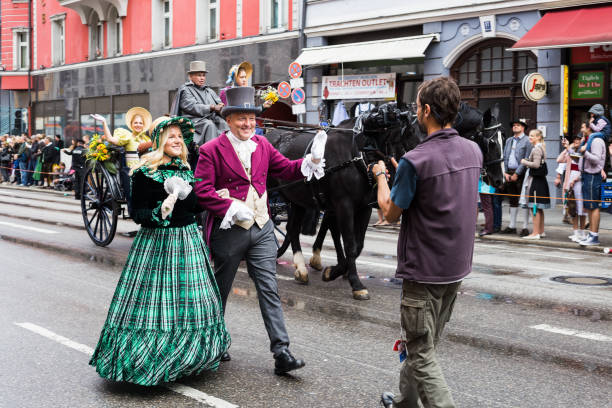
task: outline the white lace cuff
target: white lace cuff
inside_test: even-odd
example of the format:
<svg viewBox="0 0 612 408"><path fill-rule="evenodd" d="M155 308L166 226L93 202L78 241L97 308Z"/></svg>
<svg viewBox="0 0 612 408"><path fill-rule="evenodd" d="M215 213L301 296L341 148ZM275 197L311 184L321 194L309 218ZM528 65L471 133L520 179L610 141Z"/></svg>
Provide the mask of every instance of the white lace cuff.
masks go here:
<svg viewBox="0 0 612 408"><path fill-rule="evenodd" d="M233 219L239 209L239 207L238 203L234 201L230 206L227 211L220 225L220 229L229 229L234 224L234 220Z"/></svg>
<svg viewBox="0 0 612 408"><path fill-rule="evenodd" d="M301 167L301 171L308 181L312 180L313 174L316 179L321 179L325 174L324 169L325 165L325 161L324 157L319 163L314 163L312 160L312 155L308 153L302 162Z"/></svg>

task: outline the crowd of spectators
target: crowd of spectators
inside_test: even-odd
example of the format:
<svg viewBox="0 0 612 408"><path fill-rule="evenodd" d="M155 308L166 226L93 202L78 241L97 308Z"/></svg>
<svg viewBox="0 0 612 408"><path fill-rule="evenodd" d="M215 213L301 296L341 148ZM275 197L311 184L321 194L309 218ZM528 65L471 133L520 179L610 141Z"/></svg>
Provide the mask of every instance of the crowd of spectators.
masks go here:
<svg viewBox="0 0 612 408"><path fill-rule="evenodd" d="M40 134L29 136L25 134L19 135L11 135L5 134L0 137L0 183L8 183L23 186L38 186L46 188L52 188L59 177L61 172L61 151L64 147L64 143L59 135L52 137Z"/></svg>

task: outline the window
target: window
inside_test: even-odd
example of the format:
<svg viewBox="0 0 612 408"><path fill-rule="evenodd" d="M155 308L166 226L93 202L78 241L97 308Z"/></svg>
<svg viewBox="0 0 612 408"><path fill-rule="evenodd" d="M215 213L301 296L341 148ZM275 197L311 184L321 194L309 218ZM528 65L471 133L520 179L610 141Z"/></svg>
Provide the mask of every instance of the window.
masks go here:
<svg viewBox="0 0 612 408"><path fill-rule="evenodd" d="M214 40L218 39L217 25L218 11L217 4L217 0L209 0L208 2L209 16L208 21L209 25L208 40Z"/></svg>
<svg viewBox="0 0 612 408"><path fill-rule="evenodd" d="M260 30L262 33L269 32L281 31L288 28L288 0L260 0Z"/></svg>
<svg viewBox="0 0 612 408"><path fill-rule="evenodd" d="M90 137L95 134L103 134L103 127L102 123L93 119L90 115L93 114L99 114L104 117L112 130L113 126L111 119L111 97L94 97L92 98L84 98L80 99L80 117L81 135L89 135Z"/></svg>
<svg viewBox="0 0 612 408"><path fill-rule="evenodd" d="M50 18L52 26L52 65L61 65L65 63L65 18L66 14L60 14L62 15L53 16Z"/></svg>
<svg viewBox="0 0 612 408"><path fill-rule="evenodd" d="M52 136L57 134L63 137L66 124L66 110L65 106L66 102L62 100L63 101L48 101L35 103L34 108L34 132Z"/></svg>
<svg viewBox="0 0 612 408"><path fill-rule="evenodd" d="M461 59L456 62L451 70L453 77L458 81L459 85L475 85L504 84L521 82L522 79L527 73L536 71L537 62L535 57L530 51L511 52L506 50L514 44L509 40L503 40L495 39L480 43L467 52Z"/></svg>
<svg viewBox="0 0 612 408"><path fill-rule="evenodd" d="M117 8L112 7L108 14L109 15L107 23L107 27L108 37L107 41L108 45L108 55L109 57L121 55L122 53L122 43L123 39L122 26L122 18L118 16Z"/></svg>
<svg viewBox="0 0 612 408"><path fill-rule="evenodd" d="M91 59L102 58L104 50L104 30L103 23L100 21L96 12L92 11L90 16L89 29L90 38L89 41L89 50L90 48L89 57Z"/></svg>
<svg viewBox="0 0 612 408"><path fill-rule="evenodd" d="M171 17L171 9L170 0L163 0L163 17L164 35L164 39L163 44L164 48L171 46L171 36L172 32Z"/></svg>
<svg viewBox="0 0 612 408"><path fill-rule="evenodd" d="M25 70L29 68L29 37L28 32L26 28L19 28L14 30L14 70Z"/></svg>

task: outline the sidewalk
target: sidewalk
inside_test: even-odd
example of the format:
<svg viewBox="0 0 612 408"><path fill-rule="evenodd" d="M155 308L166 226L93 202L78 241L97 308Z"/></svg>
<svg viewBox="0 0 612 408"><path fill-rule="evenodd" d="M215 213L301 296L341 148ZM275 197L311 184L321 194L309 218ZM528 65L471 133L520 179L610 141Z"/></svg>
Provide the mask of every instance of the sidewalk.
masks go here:
<svg viewBox="0 0 612 408"><path fill-rule="evenodd" d="M545 229L546 237L539 240L524 240L516 234L506 234L498 233L476 238L486 241L496 241L511 242L517 244L535 245L547 247L578 249L596 252L602 252L604 247L612 247L612 214L601 211L599 237L601 245L597 246L582 247L568 238L573 232L572 225L563 223L563 207L559 205L544 211L545 219ZM373 226L377 219L376 211L374 210L371 218L370 229L381 232L395 233L399 233L399 225L377 226ZM502 230L507 226L509 215L509 205L504 202L502 215ZM484 214L479 211L478 218L477 232L481 230L484 223ZM521 231L522 221L517 221L517 231ZM528 230L532 230L532 216L530 215Z"/></svg>

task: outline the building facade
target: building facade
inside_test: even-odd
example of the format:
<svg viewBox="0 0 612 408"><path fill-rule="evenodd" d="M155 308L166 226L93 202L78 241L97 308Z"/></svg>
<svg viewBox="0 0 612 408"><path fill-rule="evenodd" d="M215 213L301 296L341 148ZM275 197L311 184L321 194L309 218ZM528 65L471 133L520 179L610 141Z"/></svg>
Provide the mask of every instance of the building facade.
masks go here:
<svg viewBox="0 0 612 408"><path fill-rule="evenodd" d="M603 103L609 113L612 106L612 74L610 70L612 57L612 17L609 3L600 1L482 0L467 2L456 0L431 0L427 2L408 2L397 0L375 3L365 0L353 0L347 8L347 2L339 0L308 0L305 30L307 41L297 60L304 64L307 96L307 122L332 119L341 101L351 117L364 106L371 106L395 99L403 107L415 101L417 88L422 81L441 75L448 75L457 80L463 99L483 111L491 107L509 133L508 122L516 118L525 119L531 128L540 128L546 136L549 168L554 170L561 137L575 134L589 107L595 103ZM564 38L567 44L578 27L594 32L596 39L590 40L588 36L568 46L540 43L527 47L520 47L521 39L553 17L557 20L547 24L542 38ZM538 101L526 97L523 91L523 80L527 75L538 72L544 78L547 90ZM387 93L379 93L387 84L394 89ZM577 21L575 15L583 12L590 14ZM560 27L571 32L557 35ZM557 14L568 11L568 17Z"/></svg>
<svg viewBox="0 0 612 408"><path fill-rule="evenodd" d="M254 65L253 84L274 84L287 78L287 67L298 53L299 26L302 2L294 0L2 0L0 4L2 40L0 82L2 102L2 133L15 131L15 111L19 110L23 118L21 130L36 133L59 134L67 140L101 130L89 115L94 112L105 116L114 127L123 126L123 114L132 106L144 106L155 116L167 113L176 90L187 78L186 73L190 60L203 60L207 62L207 84L217 89L224 87L229 67L246 60ZM285 101L274 107L282 113L291 110Z"/></svg>

